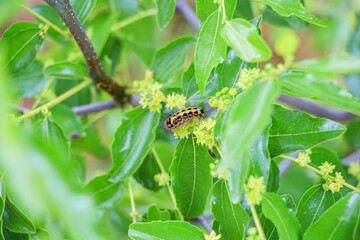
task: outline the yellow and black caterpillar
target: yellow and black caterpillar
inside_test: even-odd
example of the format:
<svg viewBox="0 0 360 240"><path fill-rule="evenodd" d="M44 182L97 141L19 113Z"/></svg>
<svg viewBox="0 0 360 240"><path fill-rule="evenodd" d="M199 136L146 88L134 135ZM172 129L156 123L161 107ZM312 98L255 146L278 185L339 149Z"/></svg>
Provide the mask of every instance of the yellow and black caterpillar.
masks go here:
<svg viewBox="0 0 360 240"><path fill-rule="evenodd" d="M165 120L165 128L168 129L173 129L177 127L186 122L196 118L202 118L204 117L204 113L203 109L194 107L195 108L190 108L182 110L179 112L175 113L170 117Z"/></svg>

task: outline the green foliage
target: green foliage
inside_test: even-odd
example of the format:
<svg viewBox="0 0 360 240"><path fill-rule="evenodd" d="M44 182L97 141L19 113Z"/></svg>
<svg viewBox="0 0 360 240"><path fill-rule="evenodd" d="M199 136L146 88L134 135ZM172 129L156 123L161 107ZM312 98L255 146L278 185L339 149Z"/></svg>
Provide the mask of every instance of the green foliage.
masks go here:
<svg viewBox="0 0 360 240"><path fill-rule="evenodd" d="M22 1L0 1L0 181L0 240L38 240L59 239L94 240L131 239L198 240L237 239L360 239L360 162L354 160L350 166L342 158L360 149L360 76L360 7L356 1L329 0L325 5L318 1L286 0L186 0L45 0L43 4L21 6ZM110 98L120 89L118 103ZM24 18L22 8L36 19ZM283 94L296 97L293 103Z"/></svg>

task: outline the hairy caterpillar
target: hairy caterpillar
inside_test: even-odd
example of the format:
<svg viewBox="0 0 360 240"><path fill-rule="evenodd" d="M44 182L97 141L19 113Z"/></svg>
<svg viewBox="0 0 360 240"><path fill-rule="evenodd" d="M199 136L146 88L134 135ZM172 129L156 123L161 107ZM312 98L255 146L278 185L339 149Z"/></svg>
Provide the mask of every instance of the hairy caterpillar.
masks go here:
<svg viewBox="0 0 360 240"><path fill-rule="evenodd" d="M165 128L168 129L173 129L177 127L186 122L196 118L202 118L204 117L204 113L203 109L194 107L195 108L190 108L182 110L179 112L175 113L170 117L165 120Z"/></svg>

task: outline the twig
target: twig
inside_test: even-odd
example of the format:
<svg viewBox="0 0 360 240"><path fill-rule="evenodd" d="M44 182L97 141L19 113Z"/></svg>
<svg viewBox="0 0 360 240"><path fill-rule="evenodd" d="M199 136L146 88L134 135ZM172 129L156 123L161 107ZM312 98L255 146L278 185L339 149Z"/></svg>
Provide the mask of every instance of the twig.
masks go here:
<svg viewBox="0 0 360 240"><path fill-rule="evenodd" d="M266 240L266 238L263 230L261 225L255 208L253 204L248 205L250 206L251 211L255 224L255 225L260 236L262 240Z"/></svg>
<svg viewBox="0 0 360 240"><path fill-rule="evenodd" d="M112 33L114 31L116 31L137 21L150 16L156 15L157 11L156 9L151 9L144 11L140 12L137 14L129 17L113 25L113 26L111 29Z"/></svg>
<svg viewBox="0 0 360 240"><path fill-rule="evenodd" d="M126 180L128 181L128 186L129 196L131 205L132 213L131 211L131 216L134 224L135 222L136 224L136 217L137 213L135 204L134 197L133 193L130 179Z"/></svg>
<svg viewBox="0 0 360 240"><path fill-rule="evenodd" d="M207 232L210 233L212 229L212 227L210 223L206 218L204 215L200 215L199 217L191 219L191 224L196 225L194 226L202 225Z"/></svg>
<svg viewBox="0 0 360 240"><path fill-rule="evenodd" d="M194 11L189 5L186 0L178 0L176 5L176 9L181 13L188 22L190 24L191 24L194 29L198 32L200 31L199 26L200 21L199 20Z"/></svg>
<svg viewBox="0 0 360 240"><path fill-rule="evenodd" d="M278 100L288 104L295 108L306 112L314 115L318 117L323 117L336 121L348 121L357 116L349 112L343 110L330 107L325 107L320 105L312 100L306 99L285 95L280 95L278 99Z"/></svg>
<svg viewBox="0 0 360 240"><path fill-rule="evenodd" d="M321 176L325 175L318 169L308 164L306 164L305 167L311 170ZM279 157L289 160L295 163L296 163L296 158L290 157L292 156L283 155L279 155ZM345 182L343 185L355 191L360 191L360 189L357 188ZM334 181L335 181L335 177L328 175L328 178Z"/></svg>
<svg viewBox="0 0 360 240"><path fill-rule="evenodd" d="M100 87L107 92L114 98L116 102L122 105L129 101L125 94L125 88L119 85L107 75L95 51L93 46L84 30L84 29L75 13L72 8L69 0L43 0L55 9L62 19L70 31L81 50L86 60L88 66L90 70L90 75L97 85L97 87Z"/></svg>
<svg viewBox="0 0 360 240"><path fill-rule="evenodd" d="M85 81L81 83L73 88L64 93L51 101L35 109L20 116L18 119L21 120L25 119L37 114L43 109L48 109L63 101L69 97L80 91L91 84L91 81L89 80L85 80Z"/></svg>
<svg viewBox="0 0 360 240"><path fill-rule="evenodd" d="M341 164L342 162L343 164L348 166L352 164L353 163L360 161L360 150L356 151L346 157L341 160Z"/></svg>
<svg viewBox="0 0 360 240"><path fill-rule="evenodd" d="M106 100L108 101L104 101L90 104L86 105L73 107L72 109L76 114L81 115L85 115L91 113L98 112L104 110L113 108L117 107L117 106L114 100Z"/></svg>

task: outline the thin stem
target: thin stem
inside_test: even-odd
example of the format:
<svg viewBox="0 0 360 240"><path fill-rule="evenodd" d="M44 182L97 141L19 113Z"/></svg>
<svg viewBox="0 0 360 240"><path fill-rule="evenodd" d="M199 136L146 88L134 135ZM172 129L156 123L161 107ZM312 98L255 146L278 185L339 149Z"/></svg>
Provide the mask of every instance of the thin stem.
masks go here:
<svg viewBox="0 0 360 240"><path fill-rule="evenodd" d="M221 2L221 8L223 13L222 20L223 25L226 21L226 14L224 1L226 0L220 0Z"/></svg>
<svg viewBox="0 0 360 240"><path fill-rule="evenodd" d="M134 197L133 193L130 179L128 179L128 184L129 194L131 205L132 213L131 213L133 221L133 223L136 223L136 208L135 204Z"/></svg>
<svg viewBox="0 0 360 240"><path fill-rule="evenodd" d="M54 99L46 104L43 105L29 112L24 114L18 118L18 120L22 120L28 118L37 114L43 109L49 109L54 106L61 102L80 91L86 87L92 84L92 81L86 80L85 81L71 89Z"/></svg>
<svg viewBox="0 0 360 240"><path fill-rule="evenodd" d="M218 143L216 141L215 146L221 158L222 159L223 159L223 155Z"/></svg>
<svg viewBox="0 0 360 240"><path fill-rule="evenodd" d="M250 204L250 207L254 221L258 232L262 240L266 240L266 238L263 230L261 225L255 208L253 204Z"/></svg>
<svg viewBox="0 0 360 240"><path fill-rule="evenodd" d="M116 31L120 29L137 21L149 16L155 15L157 12L157 10L155 9L151 9L144 11L140 12L137 14L127 18L121 21L114 25L113 26L111 29L112 32Z"/></svg>
<svg viewBox="0 0 360 240"><path fill-rule="evenodd" d="M52 77L50 77L49 80L45 86L43 90L41 90L41 92L38 98L35 102L33 106L32 107L33 109L37 107L39 104L42 98L44 97L45 93L46 93L53 82L54 78Z"/></svg>
<svg viewBox="0 0 360 240"><path fill-rule="evenodd" d="M47 19L42 16L36 12L26 6L22 4L17 4L26 11L33 15L36 18L43 22L47 25L49 26L54 30L65 37L72 40L71 35L69 32L65 31L57 26L55 25Z"/></svg>
<svg viewBox="0 0 360 240"><path fill-rule="evenodd" d="M93 117L89 118L89 119L85 125L84 126L85 130L86 129L93 124L98 120L103 117L109 112L107 111L103 111L96 113Z"/></svg>
<svg viewBox="0 0 360 240"><path fill-rule="evenodd" d="M168 181L167 184L166 183L170 195L171 197L174 208L177 209L181 219L182 220L184 219L179 209L177 208L176 199L172 189ZM166 173L165 169L162 164L160 159L154 147L152 147L152 152L157 163L162 173Z"/></svg>
<svg viewBox="0 0 360 240"><path fill-rule="evenodd" d="M152 147L152 152L157 163L162 173L166 173L165 169L162 164L160 159L154 147Z"/></svg>
<svg viewBox="0 0 360 240"><path fill-rule="evenodd" d="M313 171L321 176L324 175L321 171L314 167L308 164L306 164L305 167ZM296 160L296 158L290 156L284 155L279 155L281 158L289 160L295 163L297 163ZM343 185L355 191L360 191L360 189L357 188L345 182ZM328 175L328 178L334 181L335 181L335 177Z"/></svg>

